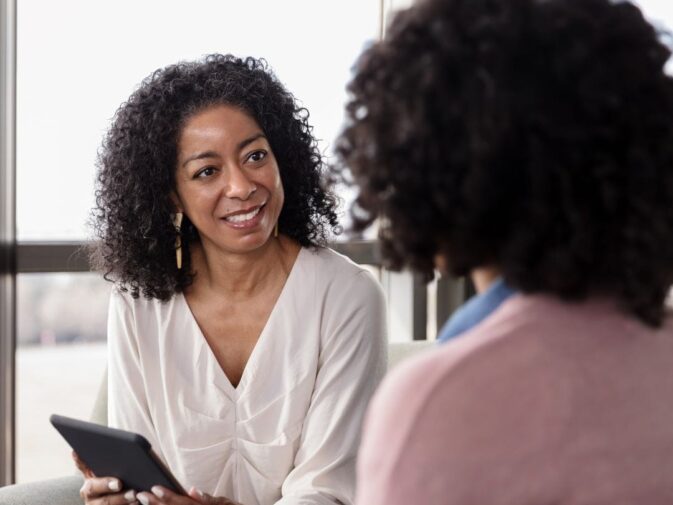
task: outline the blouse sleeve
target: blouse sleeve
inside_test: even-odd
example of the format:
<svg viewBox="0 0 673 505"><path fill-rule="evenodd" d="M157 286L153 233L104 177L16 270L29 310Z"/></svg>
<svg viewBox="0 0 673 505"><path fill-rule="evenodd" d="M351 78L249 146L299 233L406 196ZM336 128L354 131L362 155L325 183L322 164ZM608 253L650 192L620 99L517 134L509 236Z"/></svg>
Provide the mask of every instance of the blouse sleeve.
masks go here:
<svg viewBox="0 0 673 505"><path fill-rule="evenodd" d="M353 504L355 491L355 463L364 414L370 398L385 372L387 335L385 302L382 290L374 278L367 271L361 271L327 294L323 311L322 344L317 377L308 412L303 425L300 447L296 455L294 467L282 485L282 498L276 505L333 505L337 503L348 505Z"/></svg>
<svg viewBox="0 0 673 505"><path fill-rule="evenodd" d="M125 296L115 288L111 296L108 317L108 424L113 427L138 433L147 438L155 452L164 459L155 435L156 432L150 416L142 370L133 310Z"/></svg>

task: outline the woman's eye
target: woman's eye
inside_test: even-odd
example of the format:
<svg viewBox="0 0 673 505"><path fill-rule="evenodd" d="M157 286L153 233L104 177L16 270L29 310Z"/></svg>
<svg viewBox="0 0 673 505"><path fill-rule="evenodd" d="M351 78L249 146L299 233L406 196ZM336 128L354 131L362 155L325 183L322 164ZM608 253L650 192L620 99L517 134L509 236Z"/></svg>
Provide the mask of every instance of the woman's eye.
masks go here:
<svg viewBox="0 0 673 505"><path fill-rule="evenodd" d="M248 156L248 160L254 162L258 162L262 160L266 157L267 153L266 151L262 150L257 150L252 153Z"/></svg>
<svg viewBox="0 0 673 505"><path fill-rule="evenodd" d="M216 168L212 167L205 167L199 171L195 174L195 178L206 177L208 177L214 174Z"/></svg>

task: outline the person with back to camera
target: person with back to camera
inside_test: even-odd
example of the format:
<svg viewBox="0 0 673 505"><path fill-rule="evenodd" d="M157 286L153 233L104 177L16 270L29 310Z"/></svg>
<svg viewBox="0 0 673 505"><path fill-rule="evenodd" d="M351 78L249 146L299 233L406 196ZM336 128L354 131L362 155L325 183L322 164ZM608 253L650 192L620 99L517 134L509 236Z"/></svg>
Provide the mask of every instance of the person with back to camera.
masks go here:
<svg viewBox="0 0 673 505"><path fill-rule="evenodd" d="M455 275L471 275L480 293L501 279L516 293L458 339L401 365L387 377L372 401L366 420L358 464L358 505L444 504L533 505L667 505L673 503L673 322L664 302L673 280L673 80L664 69L671 53L634 4L602 0L423 0L395 17L384 39L366 51L357 63L351 83L347 125L337 145L340 169L349 168L360 190L354 211L362 228L379 215L384 255L395 268L407 265L431 277L435 267Z"/></svg>
<svg viewBox="0 0 673 505"><path fill-rule="evenodd" d="M307 120L308 114L281 85L262 60L212 54L201 61L175 64L152 73L118 110L101 149L94 221L100 242L94 255L109 280L115 281L109 312L109 425L143 434L182 484L191 489L188 496L178 496L156 486L151 494L126 490L116 478L94 475L78 460L87 478L81 493L87 504L168 504L319 505L353 503L356 454L365 407L385 367L385 309L381 288L368 272L323 245L330 230L336 228L335 197L322 186L323 162Z"/></svg>

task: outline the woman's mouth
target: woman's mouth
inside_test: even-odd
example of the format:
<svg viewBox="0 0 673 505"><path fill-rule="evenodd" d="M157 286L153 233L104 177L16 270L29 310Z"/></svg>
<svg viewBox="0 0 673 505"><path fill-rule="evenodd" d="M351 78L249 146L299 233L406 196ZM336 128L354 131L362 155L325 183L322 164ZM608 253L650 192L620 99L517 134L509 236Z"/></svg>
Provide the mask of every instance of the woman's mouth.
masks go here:
<svg viewBox="0 0 673 505"><path fill-rule="evenodd" d="M223 218L226 223L230 226L237 229L244 229L256 226L264 214L265 204L264 204L246 212L233 214Z"/></svg>
<svg viewBox="0 0 673 505"><path fill-rule="evenodd" d="M262 207L259 207L247 213L243 214L238 214L226 217L225 220L232 223L241 223L249 220L255 217L260 211Z"/></svg>

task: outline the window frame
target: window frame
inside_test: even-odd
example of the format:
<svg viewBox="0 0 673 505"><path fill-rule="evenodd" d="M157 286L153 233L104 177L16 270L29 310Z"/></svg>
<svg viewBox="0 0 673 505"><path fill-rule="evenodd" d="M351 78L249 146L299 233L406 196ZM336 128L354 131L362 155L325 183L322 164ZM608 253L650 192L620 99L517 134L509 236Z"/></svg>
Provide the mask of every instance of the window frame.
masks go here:
<svg viewBox="0 0 673 505"><path fill-rule="evenodd" d="M15 146L16 122L16 0L5 0L0 3L0 485L14 483L15 471L15 422L14 418L15 406L15 359L16 337L16 170Z"/></svg>

